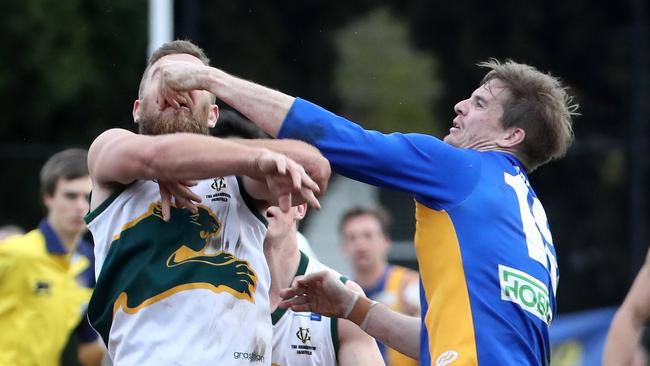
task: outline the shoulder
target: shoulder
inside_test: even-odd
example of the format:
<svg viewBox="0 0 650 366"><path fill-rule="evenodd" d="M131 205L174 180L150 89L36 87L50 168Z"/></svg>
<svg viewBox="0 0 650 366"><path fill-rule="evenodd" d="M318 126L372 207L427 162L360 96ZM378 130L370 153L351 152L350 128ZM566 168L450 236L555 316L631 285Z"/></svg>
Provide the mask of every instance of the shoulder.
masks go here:
<svg viewBox="0 0 650 366"><path fill-rule="evenodd" d="M6 259L10 258L17 261L34 257L41 256L45 253L45 239L42 233L37 228L25 234L14 236L8 238L0 244L0 255Z"/></svg>
<svg viewBox="0 0 650 366"><path fill-rule="evenodd" d="M89 157L100 152L105 145L120 139L129 138L140 135L138 135L128 130L117 128L113 128L103 132L95 138L90 147L89 152Z"/></svg>

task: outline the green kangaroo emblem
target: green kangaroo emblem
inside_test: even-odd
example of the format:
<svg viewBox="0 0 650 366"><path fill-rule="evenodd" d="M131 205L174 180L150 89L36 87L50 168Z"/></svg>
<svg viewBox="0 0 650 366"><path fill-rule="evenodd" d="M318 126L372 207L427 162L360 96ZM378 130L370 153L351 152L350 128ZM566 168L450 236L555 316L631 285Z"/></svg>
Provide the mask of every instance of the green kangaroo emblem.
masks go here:
<svg viewBox="0 0 650 366"><path fill-rule="evenodd" d="M160 202L151 203L146 212L124 226L119 234L114 237L108 254L89 305L89 317L93 325L107 341L112 319L118 309L131 314L181 291L196 289L206 289L217 293L226 292L239 299L253 303L257 280L256 274L248 261L239 259L231 253L220 250L209 254L210 243L218 239L221 233L222 225L214 213L207 206L199 205L197 214L192 214L188 210L172 207L170 222L163 222Z"/></svg>

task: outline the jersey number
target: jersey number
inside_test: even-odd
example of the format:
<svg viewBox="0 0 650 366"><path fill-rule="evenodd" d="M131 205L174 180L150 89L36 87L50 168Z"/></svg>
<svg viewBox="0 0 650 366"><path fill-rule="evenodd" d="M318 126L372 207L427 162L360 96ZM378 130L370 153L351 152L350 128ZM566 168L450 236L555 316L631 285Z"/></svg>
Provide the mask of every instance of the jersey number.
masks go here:
<svg viewBox="0 0 650 366"><path fill-rule="evenodd" d="M530 257L544 266L549 273L552 283L553 293L556 293L557 282L558 278L557 273L557 260L551 249L553 242L551 234L548 227L547 217L541 203L536 197L532 197L532 203L529 199L530 189L526 178L521 173L517 175L512 175L504 173L505 182L514 189L518 200L528 251Z"/></svg>

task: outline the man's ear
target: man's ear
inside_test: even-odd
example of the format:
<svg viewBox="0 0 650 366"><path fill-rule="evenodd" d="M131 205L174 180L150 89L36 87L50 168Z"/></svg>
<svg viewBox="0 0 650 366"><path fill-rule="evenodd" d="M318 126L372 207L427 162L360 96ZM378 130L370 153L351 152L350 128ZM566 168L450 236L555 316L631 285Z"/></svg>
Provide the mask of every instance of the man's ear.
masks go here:
<svg viewBox="0 0 650 366"><path fill-rule="evenodd" d="M524 142L526 134L522 128L514 127L506 130L506 134L504 138L497 142L497 145L502 148L514 148L518 145Z"/></svg>
<svg viewBox="0 0 650 366"><path fill-rule="evenodd" d="M296 221L300 221L301 220L305 217L307 210L307 203L303 203L297 206L296 207L296 213L294 217Z"/></svg>
<svg viewBox="0 0 650 366"><path fill-rule="evenodd" d="M208 127L212 129L215 125L218 119L219 115L219 109L217 105L213 104L210 106L210 110L208 116Z"/></svg>
<svg viewBox="0 0 650 366"><path fill-rule="evenodd" d="M138 99L134 101L132 113L133 119L135 123L138 123L140 118L140 100Z"/></svg>
<svg viewBox="0 0 650 366"><path fill-rule="evenodd" d="M44 205L48 210L49 211L51 204L52 198L53 198L50 194L46 193L45 192L42 196L42 201Z"/></svg>

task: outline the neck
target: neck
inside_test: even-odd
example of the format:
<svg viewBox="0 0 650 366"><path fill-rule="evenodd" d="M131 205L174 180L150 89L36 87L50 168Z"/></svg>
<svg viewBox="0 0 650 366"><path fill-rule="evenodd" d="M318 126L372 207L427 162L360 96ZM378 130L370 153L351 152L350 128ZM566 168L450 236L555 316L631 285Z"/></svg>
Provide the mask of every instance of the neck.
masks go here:
<svg viewBox="0 0 650 366"><path fill-rule="evenodd" d="M61 242L62 245L68 254L76 251L81 237L81 233L72 233L67 232L57 225L55 221L48 218L48 222L50 226L53 230Z"/></svg>
<svg viewBox="0 0 650 366"><path fill-rule="evenodd" d="M379 281L385 270L387 266L387 262L381 261L376 265L370 268L362 269L364 270L356 269L355 274L355 280L359 285L365 289L373 287Z"/></svg>
<svg viewBox="0 0 650 366"><path fill-rule="evenodd" d="M266 259L268 264L271 276L271 284L269 292L270 306L271 311L275 311L279 303L282 299L279 295L279 291L290 286L294 278L300 262L300 252L297 247L296 233L292 232L279 243L268 249L264 250Z"/></svg>

